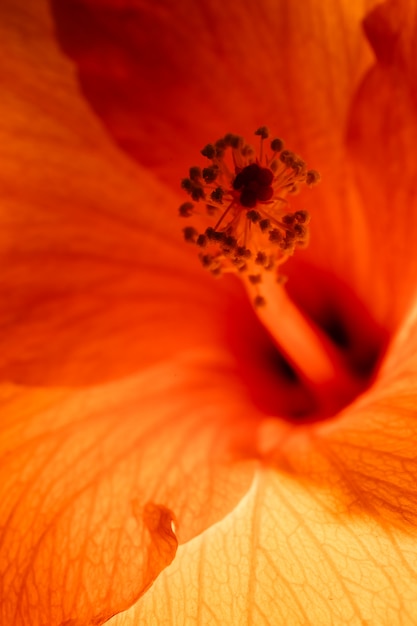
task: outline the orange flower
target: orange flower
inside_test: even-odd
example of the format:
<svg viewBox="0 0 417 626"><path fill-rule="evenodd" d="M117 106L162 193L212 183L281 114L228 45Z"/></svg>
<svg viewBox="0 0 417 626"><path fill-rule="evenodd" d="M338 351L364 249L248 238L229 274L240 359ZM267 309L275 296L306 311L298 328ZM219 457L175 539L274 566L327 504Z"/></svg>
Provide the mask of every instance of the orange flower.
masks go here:
<svg viewBox="0 0 417 626"><path fill-rule="evenodd" d="M0 124L1 254L2 401L0 451L0 622L12 626L171 624L414 624L417 616L415 515L417 506L415 436L417 364L416 296L417 260L412 244L417 222L414 163L417 140L415 59L417 11L405 1L391 0L373 9L373 2L286 3L282 1L153 3L80 0L24 0L3 0L0 9L2 99ZM216 280L202 270L192 247L185 246L176 210L182 199L178 185L201 146L230 130L248 135L265 122L322 174L323 184L299 199L313 214L311 245L287 263L288 291L295 303L323 329L366 392L342 399L331 391L333 415L320 421L310 392L286 370L238 281ZM293 315L283 315L282 328L290 326Z"/></svg>

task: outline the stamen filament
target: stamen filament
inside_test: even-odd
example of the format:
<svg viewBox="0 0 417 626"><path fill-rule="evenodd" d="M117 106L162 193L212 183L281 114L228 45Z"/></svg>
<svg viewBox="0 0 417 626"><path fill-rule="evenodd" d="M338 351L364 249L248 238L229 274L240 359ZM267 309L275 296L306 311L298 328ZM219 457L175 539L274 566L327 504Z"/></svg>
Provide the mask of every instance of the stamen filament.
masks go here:
<svg viewBox="0 0 417 626"><path fill-rule="evenodd" d="M233 204L233 202L232 201L223 213L218 221L214 227L214 230L217 230L220 226L225 218L229 212Z"/></svg>
<svg viewBox="0 0 417 626"><path fill-rule="evenodd" d="M326 412L327 405L331 413L335 395L349 396L355 390L360 388L360 381L353 377L346 365L342 356L328 336L310 320L308 320L290 298L283 285L277 283L273 272L265 272L262 277L262 292L265 296L262 305L257 308L258 316L270 334L272 339L279 350L286 358L302 381L312 392L317 399L322 412ZM245 285L252 300L259 296L259 285L252 284L249 280L245 280Z"/></svg>

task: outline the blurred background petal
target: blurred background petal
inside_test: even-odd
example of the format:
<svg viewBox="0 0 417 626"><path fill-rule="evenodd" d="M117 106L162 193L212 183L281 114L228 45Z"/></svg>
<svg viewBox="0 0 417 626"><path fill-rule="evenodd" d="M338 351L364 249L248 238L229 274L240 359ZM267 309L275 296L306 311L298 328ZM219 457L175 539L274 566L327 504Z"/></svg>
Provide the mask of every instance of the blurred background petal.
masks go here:
<svg viewBox="0 0 417 626"><path fill-rule="evenodd" d="M188 159L202 146L229 131L249 135L262 124L268 124L274 132L280 133L297 150L308 151L302 156L319 162L333 150L340 152L350 101L365 69L369 66L372 57L359 25L371 2L336 0L296 3L268 0L255 3L245 0L235 4L226 4L220 0L204 0L195 4L184 0L174 3L164 0L157 5L139 0L129 2L84 0L52 0L58 38L65 51L75 61L83 92L116 141L140 162L152 168L175 186L190 164Z"/></svg>
<svg viewBox="0 0 417 626"><path fill-rule="evenodd" d="M108 140L79 94L71 66L60 56L52 38L52 26L44 4L2 3L0 26L5 54L2 59L3 95L0 104L0 183L2 188L0 250L2 270L0 280L0 327L1 337L0 374L4 380L21 383L82 385L120 377L196 344L210 345L215 338L215 302L218 285L202 271L193 251L187 249L182 240L181 224L176 215L180 199L166 188L148 172L129 162Z"/></svg>

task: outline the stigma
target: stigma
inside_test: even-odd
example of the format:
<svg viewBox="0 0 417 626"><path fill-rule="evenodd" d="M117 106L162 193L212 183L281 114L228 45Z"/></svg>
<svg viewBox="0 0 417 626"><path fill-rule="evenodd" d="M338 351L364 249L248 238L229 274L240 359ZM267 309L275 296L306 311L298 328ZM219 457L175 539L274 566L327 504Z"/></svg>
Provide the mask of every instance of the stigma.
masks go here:
<svg viewBox="0 0 417 626"><path fill-rule="evenodd" d="M259 143L257 151L239 135L229 134L211 144L206 145L201 152L206 161L205 167L195 166L190 168L188 177L183 179L181 185L190 197L190 201L183 203L179 209L180 217L191 221L183 230L185 241L198 247L201 264L215 276L230 272L238 273L251 287L254 304L259 307L265 303L261 288L265 273L271 274L278 283L284 282L285 278L280 269L282 265L297 249L307 246L309 235L309 212L302 210L292 210L289 199L304 185L309 187L317 183L320 177L317 171L308 168L303 160L293 152L285 148L283 140L269 137L269 131L265 126L255 130Z"/></svg>

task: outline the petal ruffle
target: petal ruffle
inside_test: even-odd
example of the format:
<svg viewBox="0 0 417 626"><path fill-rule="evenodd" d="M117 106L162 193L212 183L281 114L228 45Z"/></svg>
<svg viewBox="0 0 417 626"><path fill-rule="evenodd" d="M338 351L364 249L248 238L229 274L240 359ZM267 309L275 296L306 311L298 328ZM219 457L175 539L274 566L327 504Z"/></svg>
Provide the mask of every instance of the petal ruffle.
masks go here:
<svg viewBox="0 0 417 626"><path fill-rule="evenodd" d="M417 274L417 256L414 251L417 237L417 186L415 174L415 164L417 140L417 85L415 73L417 16L414 4L395 0L381 4L367 16L364 26L375 55L375 64L365 76L352 105L348 133L348 143L353 171L361 205L364 207L362 228L359 232L357 253L353 252L351 262L358 267L356 284L358 293L363 294L375 318L392 329L406 313L416 296ZM348 226L346 236L354 238L356 232Z"/></svg>

